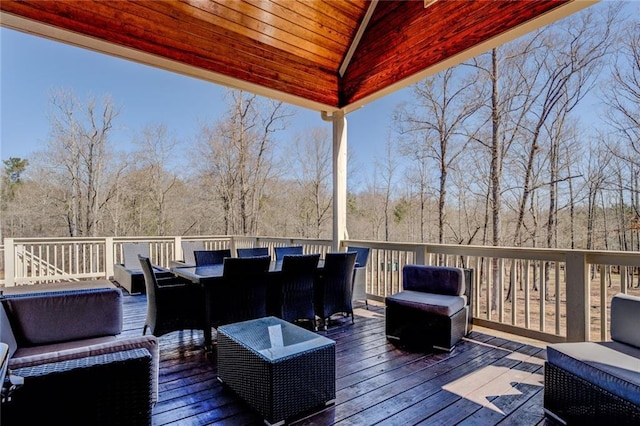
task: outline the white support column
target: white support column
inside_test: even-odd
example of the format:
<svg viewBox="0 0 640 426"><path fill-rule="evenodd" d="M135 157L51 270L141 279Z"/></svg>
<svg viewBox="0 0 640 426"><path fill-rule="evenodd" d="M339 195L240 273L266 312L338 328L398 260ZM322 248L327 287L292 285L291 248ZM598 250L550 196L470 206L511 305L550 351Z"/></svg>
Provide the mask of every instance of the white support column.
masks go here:
<svg viewBox="0 0 640 426"><path fill-rule="evenodd" d="M4 238L4 263L5 283L5 287L11 287L15 286L15 255L14 238Z"/></svg>
<svg viewBox="0 0 640 426"><path fill-rule="evenodd" d="M181 236L176 236L174 239L174 259L169 259L169 264L171 264L171 260L184 260L184 255L181 242L182 240Z"/></svg>
<svg viewBox="0 0 640 426"><path fill-rule="evenodd" d="M343 111L334 111L331 116L333 127L333 240L332 249L339 252L342 242L347 239L346 222L347 200L347 123L345 115ZM322 117L325 120L329 120L327 114L323 112Z"/></svg>
<svg viewBox="0 0 640 426"><path fill-rule="evenodd" d="M113 278L114 274L114 262L115 264L114 255L115 248L114 245L114 241L113 237L105 237L105 278L109 279Z"/></svg>

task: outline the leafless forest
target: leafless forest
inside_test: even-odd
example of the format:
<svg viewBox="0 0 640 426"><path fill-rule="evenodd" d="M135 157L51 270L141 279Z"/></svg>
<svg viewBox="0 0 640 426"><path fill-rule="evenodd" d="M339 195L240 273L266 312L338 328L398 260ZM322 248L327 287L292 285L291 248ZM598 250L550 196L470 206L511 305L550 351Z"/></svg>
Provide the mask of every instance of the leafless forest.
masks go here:
<svg viewBox="0 0 640 426"><path fill-rule="evenodd" d="M393 127L386 136L386 148L372 167L350 167L350 185L348 220L349 237L357 239L464 244L621 250L640 250L640 19L625 12L625 5L611 2L593 7L413 85L412 100L393 110ZM136 133L134 153L118 152L109 136L123 111L115 98L78 99L71 88L50 94L50 137L45 148L31 157L4 159L1 237L239 234L330 238L331 228L331 134L324 127L312 128L290 141L279 136L295 117L287 105L239 91L227 91L225 115L194 130L192 141L178 141L163 123L151 123ZM190 167L176 168L174 158L186 159Z"/></svg>

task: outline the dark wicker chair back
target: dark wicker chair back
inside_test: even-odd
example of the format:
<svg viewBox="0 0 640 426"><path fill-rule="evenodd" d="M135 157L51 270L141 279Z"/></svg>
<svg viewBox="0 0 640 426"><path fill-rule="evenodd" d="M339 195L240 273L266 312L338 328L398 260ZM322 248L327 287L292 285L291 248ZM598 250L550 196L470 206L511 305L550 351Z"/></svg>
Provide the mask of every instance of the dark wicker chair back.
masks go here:
<svg viewBox="0 0 640 426"><path fill-rule="evenodd" d="M237 257L240 258L252 257L261 256L269 256L269 251L268 247L257 247L253 248L237 248Z"/></svg>
<svg viewBox="0 0 640 426"><path fill-rule="evenodd" d="M176 277L158 279L153 272L153 268L149 258L139 255L138 257L144 274L147 298L147 314L143 334L149 329L150 333L157 337L175 331L186 329L197 329L206 331L207 324L204 312L204 295L201 287Z"/></svg>
<svg viewBox="0 0 640 426"><path fill-rule="evenodd" d="M285 247L274 247L276 261L281 261L285 255L302 255L303 253L303 247L301 246L287 246Z"/></svg>
<svg viewBox="0 0 640 426"><path fill-rule="evenodd" d="M231 253L230 249L222 249L220 250L195 250L194 252L195 262L196 266L200 266L222 264L225 258L231 258Z"/></svg>
<svg viewBox="0 0 640 426"><path fill-rule="evenodd" d="M327 253L325 257L324 267L314 289L314 302L316 315L325 321L324 324L326 328L329 317L336 313L341 313L350 314L353 322L352 295L352 286L355 263L357 254L354 252L347 252L343 253Z"/></svg>
<svg viewBox="0 0 640 426"><path fill-rule="evenodd" d="M261 256L257 257L237 258L224 258L223 281L220 290L220 298L216 301L221 311L222 323L225 324L259 318L267 316L267 274L270 263L270 256Z"/></svg>
<svg viewBox="0 0 640 426"><path fill-rule="evenodd" d="M347 247L347 252L357 252L356 261L356 267L366 267L370 251L370 248L366 247L358 247L353 246Z"/></svg>
<svg viewBox="0 0 640 426"><path fill-rule="evenodd" d="M317 267L320 255L318 254L312 254L310 255L287 255L283 258L281 278L281 288L280 317L285 320L291 322L302 319L312 321L314 329L316 329L315 318L315 313L313 303L313 293L314 283L317 273Z"/></svg>

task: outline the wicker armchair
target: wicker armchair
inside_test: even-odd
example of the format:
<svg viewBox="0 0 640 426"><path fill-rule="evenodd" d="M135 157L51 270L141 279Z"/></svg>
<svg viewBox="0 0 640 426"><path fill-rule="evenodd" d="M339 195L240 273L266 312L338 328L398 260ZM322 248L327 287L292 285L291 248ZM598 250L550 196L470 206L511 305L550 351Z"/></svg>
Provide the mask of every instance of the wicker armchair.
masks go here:
<svg viewBox="0 0 640 426"><path fill-rule="evenodd" d="M352 303L352 290L354 270L356 259L356 252L347 252L345 253L327 253L325 257L324 267L314 287L314 304L316 315L322 320L324 328L326 329L331 316L337 313L343 313L351 316L352 322L354 321Z"/></svg>
<svg viewBox="0 0 640 426"><path fill-rule="evenodd" d="M203 330L206 334L208 325L205 320L204 301L204 292L201 286L174 276L162 278L155 277L150 259L139 255L139 260L144 274L147 294L147 314L142 334L146 334L147 330L156 337L175 331L190 329Z"/></svg>
<svg viewBox="0 0 640 426"><path fill-rule="evenodd" d="M465 271L458 268L418 265L406 265L403 269L403 291L385 298L386 310L386 335L389 340L399 345L422 349L431 347L442 350L451 351L459 340L469 332L470 298L465 295L465 289L472 287L465 285Z"/></svg>
<svg viewBox="0 0 640 426"><path fill-rule="evenodd" d="M312 322L314 330L317 330L313 300L313 295L314 283L317 273L317 267L320 255L318 254L312 254L310 255L286 255L283 259L280 283L279 317L289 322L294 322L298 320L307 320Z"/></svg>

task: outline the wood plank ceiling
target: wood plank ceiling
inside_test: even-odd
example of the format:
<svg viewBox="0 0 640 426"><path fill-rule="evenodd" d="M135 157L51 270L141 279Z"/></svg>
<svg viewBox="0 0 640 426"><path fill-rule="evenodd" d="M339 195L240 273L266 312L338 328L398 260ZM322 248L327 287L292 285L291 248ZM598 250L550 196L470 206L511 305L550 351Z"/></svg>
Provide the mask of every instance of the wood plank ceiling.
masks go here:
<svg viewBox="0 0 640 426"><path fill-rule="evenodd" d="M1 0L1 22L4 26L94 49L232 86L250 90L318 110L350 110L400 87L463 59L495 45L507 34L523 33L587 6L590 1L552 0L503 1L472 0L467 1L439 0L426 7L424 1L312 0L150 0L120 1L76 0L67 1ZM362 36L358 44L356 35L364 21ZM339 71L344 62L346 70L341 78ZM352 46L353 55L350 60L347 53ZM368 11L372 12L370 21L365 20Z"/></svg>

